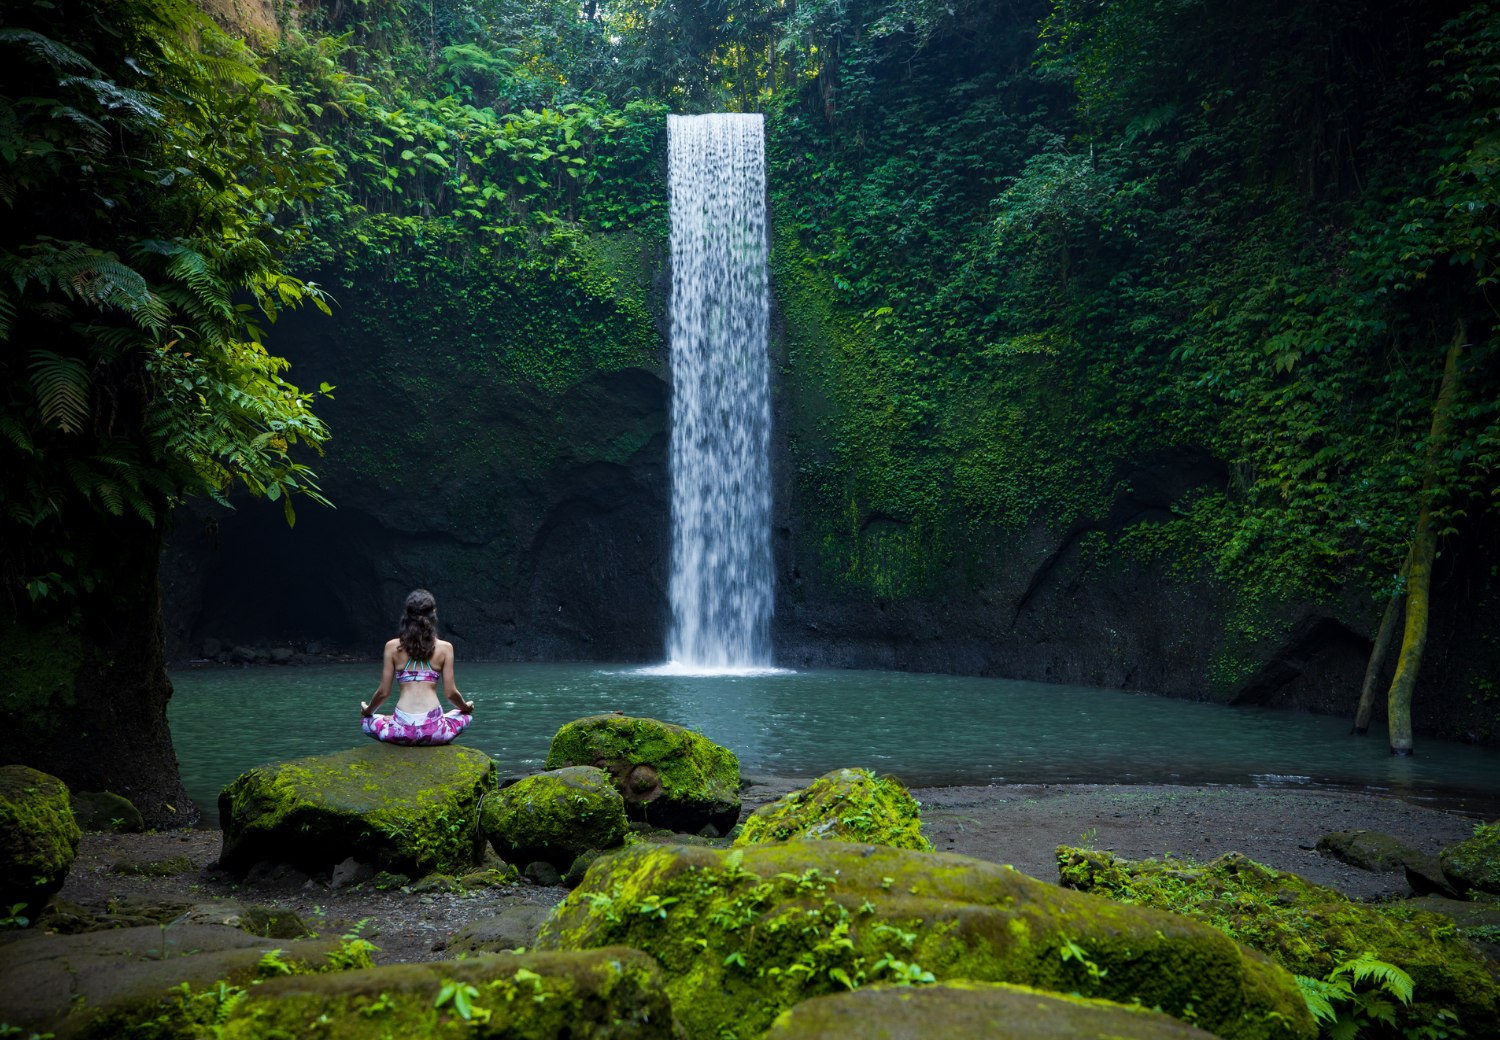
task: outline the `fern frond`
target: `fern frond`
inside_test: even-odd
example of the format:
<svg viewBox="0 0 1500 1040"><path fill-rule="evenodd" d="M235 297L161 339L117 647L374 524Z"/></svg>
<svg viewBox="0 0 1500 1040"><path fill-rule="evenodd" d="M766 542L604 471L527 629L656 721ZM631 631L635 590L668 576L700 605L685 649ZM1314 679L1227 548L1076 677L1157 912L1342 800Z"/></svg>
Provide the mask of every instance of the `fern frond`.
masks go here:
<svg viewBox="0 0 1500 1040"><path fill-rule="evenodd" d="M108 111L122 115L127 119L134 117L152 123L161 123L164 118L162 112L151 103L152 97L149 93L120 86L106 79L84 76L67 76L58 81L61 87L82 86L91 91L97 104Z"/></svg>
<svg viewBox="0 0 1500 1040"><path fill-rule="evenodd" d="M34 456L36 451L32 438L23 426L13 418L9 416L0 416L0 431L9 440L24 454L28 456Z"/></svg>
<svg viewBox="0 0 1500 1040"><path fill-rule="evenodd" d="M45 349L33 349L31 353L30 378L43 423L57 426L63 433L74 433L81 430L88 415L90 382L87 368L80 359L61 356Z"/></svg>
<svg viewBox="0 0 1500 1040"><path fill-rule="evenodd" d="M1349 994L1339 986L1318 979L1296 974L1294 977L1306 1005L1316 1021L1320 1023L1333 1023L1338 1015L1332 1001L1348 998Z"/></svg>
<svg viewBox="0 0 1500 1040"><path fill-rule="evenodd" d="M110 514L118 517L124 514L124 499L119 487L110 481L102 481L95 486L96 495Z"/></svg>
<svg viewBox="0 0 1500 1040"><path fill-rule="evenodd" d="M144 329L157 332L165 327L169 315L166 307L151 291L146 279L112 253L93 249L79 242L55 242L51 240L36 242L24 247L26 255L7 258L4 266L20 287L31 280L49 289L55 285L71 298L90 304L102 310L112 307L125 311Z"/></svg>
<svg viewBox="0 0 1500 1040"><path fill-rule="evenodd" d="M56 69L73 69L98 74L99 70L82 55L61 43L33 30L21 28L0 28L0 46L19 46L30 50Z"/></svg>
<svg viewBox="0 0 1500 1040"><path fill-rule="evenodd" d="M4 287L0 285L0 340L5 340L9 338L10 330L15 314L15 306L8 292Z"/></svg>
<svg viewBox="0 0 1500 1040"><path fill-rule="evenodd" d="M73 458L65 458L63 464L63 468L76 490L87 499L97 496L101 484L106 483L101 475L81 459Z"/></svg>
<svg viewBox="0 0 1500 1040"><path fill-rule="evenodd" d="M1373 980L1385 992L1395 997L1404 1004L1410 1004L1414 993L1414 983L1410 975L1396 965L1380 960L1371 952L1366 951L1354 959L1338 965L1328 976L1330 980L1343 975L1349 975L1355 984Z"/></svg>

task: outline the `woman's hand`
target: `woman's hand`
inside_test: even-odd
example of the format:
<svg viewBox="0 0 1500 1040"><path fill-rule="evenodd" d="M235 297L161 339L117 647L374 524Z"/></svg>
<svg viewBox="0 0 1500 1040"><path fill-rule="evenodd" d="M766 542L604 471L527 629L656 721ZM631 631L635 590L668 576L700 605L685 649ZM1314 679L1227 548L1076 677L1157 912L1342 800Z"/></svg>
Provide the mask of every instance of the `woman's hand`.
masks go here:
<svg viewBox="0 0 1500 1040"><path fill-rule="evenodd" d="M373 709L369 703L361 701L361 713L362 717L370 717L373 713Z"/></svg>
<svg viewBox="0 0 1500 1040"><path fill-rule="evenodd" d="M468 715L472 715L474 708L474 702L465 700L460 697L460 704L459 709L462 714Z"/></svg>

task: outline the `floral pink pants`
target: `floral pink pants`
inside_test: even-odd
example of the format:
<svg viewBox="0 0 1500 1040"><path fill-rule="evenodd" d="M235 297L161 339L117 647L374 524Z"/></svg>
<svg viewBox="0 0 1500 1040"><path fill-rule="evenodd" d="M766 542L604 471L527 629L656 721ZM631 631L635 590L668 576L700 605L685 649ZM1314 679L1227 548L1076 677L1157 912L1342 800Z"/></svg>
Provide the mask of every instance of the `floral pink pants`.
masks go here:
<svg viewBox="0 0 1500 1040"><path fill-rule="evenodd" d="M411 746L443 745L449 743L469 725L472 716L454 709L445 713L436 706L424 715L411 715L397 708L391 716L373 714L362 719L362 729L366 734L379 741Z"/></svg>

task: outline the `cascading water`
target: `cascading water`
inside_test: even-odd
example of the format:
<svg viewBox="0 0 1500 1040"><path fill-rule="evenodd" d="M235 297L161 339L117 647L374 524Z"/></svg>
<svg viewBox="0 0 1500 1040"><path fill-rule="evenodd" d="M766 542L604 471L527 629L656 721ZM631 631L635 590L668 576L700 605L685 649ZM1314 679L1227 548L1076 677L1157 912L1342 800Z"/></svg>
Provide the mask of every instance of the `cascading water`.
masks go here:
<svg viewBox="0 0 1500 1040"><path fill-rule="evenodd" d="M671 444L673 551L669 592L673 618L667 649L670 669L696 671L765 669L771 665L770 621L774 604L770 532L767 227L763 118L758 113L668 117L672 279L670 348L673 385Z"/></svg>

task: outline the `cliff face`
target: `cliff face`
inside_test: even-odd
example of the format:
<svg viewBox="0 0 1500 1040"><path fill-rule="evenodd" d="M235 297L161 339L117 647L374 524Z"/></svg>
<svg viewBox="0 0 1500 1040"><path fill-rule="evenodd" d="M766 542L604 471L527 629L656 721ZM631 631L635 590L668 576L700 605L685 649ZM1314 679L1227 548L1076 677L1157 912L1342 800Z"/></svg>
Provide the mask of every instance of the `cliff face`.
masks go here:
<svg viewBox="0 0 1500 1040"><path fill-rule="evenodd" d="M666 591L670 553L664 257L646 243L606 242L572 282L557 283L499 270L400 287L365 275L336 292L344 304L332 320L310 312L283 317L275 340L304 384L324 380L336 387L319 409L337 435L317 469L336 510L304 506L289 530L276 504L248 503L233 512L196 505L171 534L163 573L170 648L175 658L198 656L207 640L372 656L393 632L403 596L414 587L429 587L438 597L443 632L467 659L659 661L669 619ZM777 610L774 625L778 659L790 667L864 667L994 675L1352 715L1379 605L1366 602L1246 604L1194 562L1111 550L1129 530L1171 517L1187 496L1227 481L1223 466L1206 454L1185 450L1130 461L1105 476L1110 493L1085 520L935 533L909 518L865 510L828 480L855 463L830 457L824 424L835 411L825 354L839 345L797 315L796 294L781 286L774 339ZM1444 557L1417 719L1425 732L1487 740L1494 711L1482 676L1494 673L1495 557L1473 531Z"/></svg>

